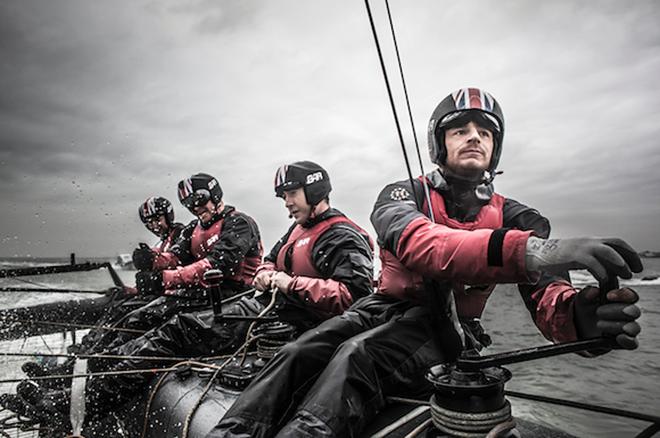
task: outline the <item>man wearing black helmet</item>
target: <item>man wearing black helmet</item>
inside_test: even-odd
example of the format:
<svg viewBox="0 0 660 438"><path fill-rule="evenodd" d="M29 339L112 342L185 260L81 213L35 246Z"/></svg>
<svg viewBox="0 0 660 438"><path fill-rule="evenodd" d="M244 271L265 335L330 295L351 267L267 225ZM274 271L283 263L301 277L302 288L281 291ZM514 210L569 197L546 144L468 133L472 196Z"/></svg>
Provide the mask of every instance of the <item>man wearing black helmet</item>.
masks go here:
<svg viewBox="0 0 660 438"><path fill-rule="evenodd" d="M204 273L214 268L221 273L220 288L226 297L250 288L256 269L261 264L263 251L257 223L249 216L224 203L222 190L216 178L204 173L198 173L178 183L178 200L198 218L183 229L177 242L165 252L142 246L136 249L133 256L137 263L136 285L140 296L162 295L149 303L129 313L118 325L124 328L152 329L180 313L210 308ZM18 395L6 394L0 399L0 403L24 416L31 417L58 430L66 431L70 429L63 412L68 412L69 389L46 390L31 383L18 387ZM96 415L101 414L104 408L132 397L135 389L148 382L148 376L134 375L91 379L88 383L88 409ZM112 354L135 355L138 349L149 350L154 345L147 336L138 338L130 332L110 332L94 347L94 351L102 349ZM88 369L94 372L125 369L132 369L134 362L127 360L114 365L104 360L89 360ZM195 348L195 341L186 340L180 348L185 355L188 347ZM157 350L154 355L169 356L165 350ZM154 362L145 362L148 368L159 366ZM198 314L188 314L188 318L195 318ZM243 311L243 307L238 306L236 311Z"/></svg>
<svg viewBox="0 0 660 438"><path fill-rule="evenodd" d="M148 230L158 237L159 241L152 247L151 251L158 252L165 252L169 250L177 239L183 228L183 224L174 221L174 210L170 201L163 197L151 196L141 203L138 209L139 218ZM114 303L113 307L106 313L98 324L100 326L113 324L128 312L144 305L156 297L152 295L130 297L131 294L137 294L137 289L127 286L124 290L128 295L127 299ZM64 364L53 367L48 367L33 361L22 364L22 370L30 377L37 377L52 374L66 374L71 372L74 361L68 361ZM83 337L80 343L70 346L68 350L80 352L92 352L91 349L102 344L101 337L110 342L115 336L106 336L109 334L102 330L92 330ZM146 243L140 243L141 248L150 248Z"/></svg>
<svg viewBox="0 0 660 438"><path fill-rule="evenodd" d="M147 229L157 236L160 240L152 249L159 252L167 252L174 244L183 228L183 224L174 221L174 211L171 202L165 198L152 196L146 199L140 206L138 210L139 216L141 220Z"/></svg>
<svg viewBox="0 0 660 438"><path fill-rule="evenodd" d="M298 308L317 316L310 319L312 326L329 317L340 314L356 300L370 294L372 290L372 243L367 233L338 210L330 207L329 198L331 187L328 173L318 164L308 161L301 161L279 167L275 176L275 194L283 199L290 216L295 222L288 231L276 244L257 271L254 282L256 289L264 291L276 287L293 309ZM289 310L287 320L297 318L296 313Z"/></svg>
<svg viewBox="0 0 660 438"><path fill-rule="evenodd" d="M330 181L326 170L313 162L303 161L284 166L277 170L275 181L275 195L284 199L286 208L295 221L288 231L277 243L258 270L254 280L255 287L262 292L277 288L275 312L281 321L291 323L298 332L302 332L333 316L340 314L355 301L372 293L373 257L371 240L366 232L343 214L329 205ZM153 360L129 359L123 360L109 367L97 368L96 371L124 371L165 366L171 362L156 362L153 357L217 355L233 351L243 343L249 323L216 319L212 309L189 313L180 313L158 328L109 351L113 355L142 357L151 356ZM106 409L126 401L149 382L149 374L125 374L91 378L87 385L87 405L92 414L99 415ZM225 315L255 315L261 312L270 300L269 293L256 298L244 297L222 310ZM68 399L50 391L40 399L62 400L47 409L50 418L60 420L68 407ZM196 213L212 210L201 196L197 206L190 204ZM167 282L170 276L164 270L163 281ZM190 190L183 186L184 194Z"/></svg>
<svg viewBox="0 0 660 438"><path fill-rule="evenodd" d="M502 149L504 121L499 104L486 91L468 87L446 97L434 111L429 128L429 149L437 170L414 181L402 181L386 186L378 197L371 218L377 232L382 266L377 293L358 301L341 316L331 319L287 346L273 358L271 365L246 389L207 438L289 436L308 437L360 436L361 431L383 406L388 395L428 398L430 384L423 378L431 365L454 361L463 350L477 351L491 343L480 324L480 316L496 283L518 283L521 295L538 328L553 343L609 335L620 348L635 349L640 328L635 320L640 316L635 291L621 287L610 291L601 305L597 287L587 287L578 292L568 281L567 269L586 268L601 282L608 274L628 278L643 268L636 252L620 239L549 239L550 224L538 211L495 193L492 183ZM268 379L268 371L285 385Z"/></svg>
<svg viewBox="0 0 660 438"><path fill-rule="evenodd" d="M343 214L329 205L330 182L327 172L317 164L309 162L297 162L280 168L276 175L275 187L276 195L282 197L291 216L295 221L289 230L277 243L258 269L253 283L260 292L278 288L276 312L280 319L293 325L298 332L302 332L333 316L340 314L356 300L372 293L372 245L368 234ZM117 354L130 353L137 356L195 356L226 353L235 350L244 340L247 324L216 320L211 309L200 312L179 314L160 327L121 347ZM265 294L254 298L243 298L222 310L223 314L244 315L255 315L262 311L270 300L270 296ZM132 369L154 365L153 361L143 363L137 360L128 360L119 364L115 369Z"/></svg>
<svg viewBox="0 0 660 438"><path fill-rule="evenodd" d="M256 290L265 291L276 288L280 291L277 300L276 312L280 319L291 324L301 333L328 318L340 314L356 300L372 293L372 243L367 233L343 214L329 205L330 181L327 172L317 164L310 162L296 162L278 169L275 182L276 195L283 198L291 217L296 220L289 230L277 243L258 269L254 279ZM211 310L200 312L179 314L158 328L123 346L117 354L128 353L139 356L194 356L225 353L236 349L244 340L247 324L241 323L227 324L225 320L217 323ZM255 315L264 309L270 298L263 294L260 298L243 298L223 310L224 314ZM126 361L117 368L128 369L148 365L135 361Z"/></svg>
<svg viewBox="0 0 660 438"><path fill-rule="evenodd" d="M139 271L136 275L136 286L140 294L154 294L163 296L135 312L125 322L125 327L149 329L158 326L182 310L191 310L208 307L209 301L203 276L206 271L217 268L222 274L221 289L226 297L248 289L263 255L260 235L256 222L249 216L224 203L221 186L213 176L203 173L198 173L178 183L178 195L180 202L197 217L183 229L177 242L167 251L158 251L142 246L134 251L133 258Z"/></svg>

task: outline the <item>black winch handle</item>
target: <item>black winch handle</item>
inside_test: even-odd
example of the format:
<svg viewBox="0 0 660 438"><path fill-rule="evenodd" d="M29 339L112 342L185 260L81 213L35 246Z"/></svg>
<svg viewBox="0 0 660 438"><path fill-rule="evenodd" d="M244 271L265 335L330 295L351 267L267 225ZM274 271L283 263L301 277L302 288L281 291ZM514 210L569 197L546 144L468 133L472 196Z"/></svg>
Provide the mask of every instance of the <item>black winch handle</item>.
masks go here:
<svg viewBox="0 0 660 438"><path fill-rule="evenodd" d="M608 292L612 290L619 289L619 283L618 278L614 273L608 272L607 278L599 283L600 295L600 304L606 304L607 300L606 296Z"/></svg>
<svg viewBox="0 0 660 438"><path fill-rule="evenodd" d="M213 269L205 272L203 276L204 281L210 286L208 290L210 303L215 317L219 317L222 313L222 295L220 285L221 281L223 277L222 271L217 269Z"/></svg>
<svg viewBox="0 0 660 438"><path fill-rule="evenodd" d="M504 365L555 356L565 354L591 350L619 348L614 337L609 337L601 336L601 337L590 339L518 350L491 355L483 356L460 357L456 363L457 368L466 371L476 371L485 368ZM619 281L615 274L608 272L608 277L599 283L600 294L599 299L601 304L604 304L607 300L606 296L609 291L619 288Z"/></svg>

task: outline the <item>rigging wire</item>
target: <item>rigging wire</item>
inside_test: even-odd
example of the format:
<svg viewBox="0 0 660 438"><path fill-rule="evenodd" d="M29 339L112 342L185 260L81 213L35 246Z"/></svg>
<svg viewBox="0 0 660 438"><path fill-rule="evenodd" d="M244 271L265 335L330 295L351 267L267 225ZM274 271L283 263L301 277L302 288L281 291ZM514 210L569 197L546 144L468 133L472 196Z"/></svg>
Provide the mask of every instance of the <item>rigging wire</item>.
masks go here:
<svg viewBox="0 0 660 438"><path fill-rule="evenodd" d="M49 321L36 321L29 320L17 319L10 322L14 323L31 324L37 325L50 326L79 329L90 329L108 331L131 333L141 335L146 333L148 331L144 330L135 329L98 325L93 325L72 323L68 323Z"/></svg>
<svg viewBox="0 0 660 438"><path fill-rule="evenodd" d="M413 137L420 170L422 177L422 183L427 204L429 207L429 215L432 221L435 222L434 212L433 212L428 185L421 156L418 138L413 118L406 82L403 69L395 31L392 18L389 4L389 0L385 0L387 14L398 66L408 114Z"/></svg>
<svg viewBox="0 0 660 438"><path fill-rule="evenodd" d="M386 86L390 103L394 118L397 131L402 149L414 199L418 210L424 214L422 206L418 197L402 134L398 115L396 110L388 76L378 38L369 2L369 0L365 0L365 4L380 63L383 76ZM440 283L433 280L425 280L426 288L433 291L438 290L443 292L440 294L434 292L429 294L429 298L434 308L443 309L442 311L448 311L450 315L449 319L457 336L462 348L465 346L465 335L458 319L453 293L450 286L447 282ZM435 222L430 201L430 196L428 192L428 187L424 183L426 179L422 168L422 180L425 191L428 197L428 209L430 218ZM390 29L395 43L395 47L397 47L395 33L387 0L385 0L387 7L390 24ZM405 91L405 80L397 48L397 57L399 63L401 76ZM409 101L406 97L409 113L412 120L412 118ZM419 154L418 144L416 140L417 149L421 165L421 157ZM414 131L414 123L411 123Z"/></svg>
<svg viewBox="0 0 660 438"><path fill-rule="evenodd" d="M413 193L413 197L419 211L422 211L422 207L419 203L419 200L416 191L410 163L406 149L400 124L392 92L379 41L369 2L369 0L365 0L365 4L370 24L376 47L381 68L387 91L389 100L395 123L398 136L402 150L407 171Z"/></svg>

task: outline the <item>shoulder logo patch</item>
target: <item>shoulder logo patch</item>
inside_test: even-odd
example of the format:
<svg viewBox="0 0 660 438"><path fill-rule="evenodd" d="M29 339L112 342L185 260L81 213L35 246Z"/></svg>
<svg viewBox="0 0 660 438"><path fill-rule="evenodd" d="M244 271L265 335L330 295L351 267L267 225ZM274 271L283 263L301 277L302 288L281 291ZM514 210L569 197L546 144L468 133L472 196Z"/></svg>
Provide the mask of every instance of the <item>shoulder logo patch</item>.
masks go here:
<svg viewBox="0 0 660 438"><path fill-rule="evenodd" d="M410 194L405 188L399 187L395 187L390 193L390 197L392 200L399 201L410 199Z"/></svg>

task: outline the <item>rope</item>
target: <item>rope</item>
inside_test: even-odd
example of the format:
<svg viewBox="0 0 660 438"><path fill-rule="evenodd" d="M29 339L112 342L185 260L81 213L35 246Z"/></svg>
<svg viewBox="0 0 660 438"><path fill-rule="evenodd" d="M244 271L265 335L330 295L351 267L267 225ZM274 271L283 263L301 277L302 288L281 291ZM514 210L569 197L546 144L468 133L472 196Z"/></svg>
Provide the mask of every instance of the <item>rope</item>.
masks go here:
<svg viewBox="0 0 660 438"><path fill-rule="evenodd" d="M124 375L148 373L158 373L172 371L176 369L176 366L169 368L164 368L141 369L133 370L111 371L76 374L70 374L47 376L32 377L29 380L37 381L53 379L74 378L81 378L105 376L116 375ZM17 383L27 380L24 378L19 379L10 379L0 380L0 384L9 383Z"/></svg>
<svg viewBox="0 0 660 438"><path fill-rule="evenodd" d="M186 417L182 434L182 438L188 438L188 432L192 418L197 409L212 386L214 381L225 366L231 362L242 350L243 352L243 356L241 362L242 366L246 358L249 345L256 340L260 338L260 336L256 336L252 337L252 332L258 321L257 319L250 324L246 333L246 340L243 345L220 366L211 377L208 383L202 392L200 396ZM276 287L272 292L270 302L257 316L257 318L263 317L266 314L274 307L278 290Z"/></svg>
<svg viewBox="0 0 660 438"><path fill-rule="evenodd" d="M404 438L412 438L416 437L425 430L431 425L432 425L432 420L433 419L429 418L422 423L405 436Z"/></svg>
<svg viewBox="0 0 660 438"><path fill-rule="evenodd" d="M74 323L68 323L49 321L37 321L17 319L12 321L27 324L47 325L58 326L68 328L94 329L101 330L123 332L143 335L147 331L142 330L126 328L122 328L109 326L95 325L78 324Z"/></svg>
<svg viewBox="0 0 660 438"><path fill-rule="evenodd" d="M80 358L81 359L113 359L120 360L127 359L150 360L183 361L188 360L191 358L171 357L145 356L98 354L77 354L55 353L26 353L0 352L0 356L17 357L54 357L74 359ZM222 359L222 356L218 357Z"/></svg>
<svg viewBox="0 0 660 438"><path fill-rule="evenodd" d="M48 288L48 286L43 285L43 288L39 288L15 287L1 287L0 292L19 292L42 293L67 293L90 294L94 294L98 295L107 293L109 290L88 290L66 289L62 289ZM34 284L41 286L37 283Z"/></svg>
<svg viewBox="0 0 660 438"><path fill-rule="evenodd" d="M246 335L246 341L241 348L245 347L243 357L241 361L241 365L243 365L245 361L247 354L247 347L249 343L256 339L256 337L251 339L251 334L254 328L258 321L256 320L251 323L248 329ZM258 314L258 318L262 317L267 313L274 307L278 290L277 288L272 290L271 299L268 305Z"/></svg>
<svg viewBox="0 0 660 438"><path fill-rule="evenodd" d="M538 401L591 411L617 416L645 421L660 424L660 417L652 415L595 405L538 395L505 390L505 394L509 396Z"/></svg>
<svg viewBox="0 0 660 438"><path fill-rule="evenodd" d="M143 428L141 438L145 438L148 424L149 413L154 398L157 391L160 387L161 384L167 376L167 373L164 374L162 374L154 386L154 387L150 392L145 408L145 414L143 424ZM175 369L182 364L186 363L184 362L181 363L174 366Z"/></svg>
<svg viewBox="0 0 660 438"><path fill-rule="evenodd" d="M386 397L386 402L391 403L400 403L421 406L429 406L430 402L427 400L420 400L400 397L392 396L388 396L390 397Z"/></svg>
<svg viewBox="0 0 660 438"><path fill-rule="evenodd" d="M654 423L638 434L635 438L649 438L656 434L656 433L660 431L660 423Z"/></svg>

